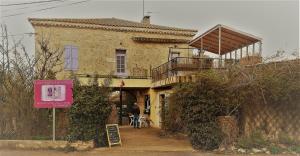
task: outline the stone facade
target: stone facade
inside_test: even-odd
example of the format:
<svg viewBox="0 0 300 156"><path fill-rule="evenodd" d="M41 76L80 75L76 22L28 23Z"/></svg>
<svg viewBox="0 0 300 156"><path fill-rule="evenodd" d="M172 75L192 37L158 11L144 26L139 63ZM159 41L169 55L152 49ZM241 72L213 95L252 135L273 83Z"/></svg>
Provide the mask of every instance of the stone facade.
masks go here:
<svg viewBox="0 0 300 156"><path fill-rule="evenodd" d="M88 75L92 75L96 73L99 75L116 75L116 49L126 50L125 68L126 74L121 77L112 79L111 87L118 88L121 81L125 82L124 90L130 90L135 92L138 105L139 105L143 115L144 109L145 95L149 95L151 104L151 113L150 118L154 127L160 127L160 107L158 99L159 92L151 88L150 70L168 61L169 53L169 47L189 48L187 41L189 41L196 34L195 30L177 28L154 25L150 24L150 19L147 19L147 22L134 22L112 18L113 19L29 19L34 28L36 35L36 44L42 38L50 39L50 47L64 49L64 46L69 45L78 47L78 64L79 68L74 73L82 76L78 79L85 85L88 81ZM59 66L55 68L63 69L57 76L58 79L68 79L70 75L70 71L64 70L64 62ZM180 52L180 56L184 57L189 54L180 50L175 51ZM147 76L142 79L138 78L130 78L130 76L143 76ZM104 82L102 77L98 82ZM64 61L64 54L60 60ZM37 51L35 55L40 55ZM111 118L115 121L115 116Z"/></svg>
<svg viewBox="0 0 300 156"><path fill-rule="evenodd" d="M97 29L64 27L58 27L34 25L36 35L36 41L43 37L49 38L53 44L52 46L58 47L63 49L65 45L73 45L78 47L79 69L74 73L81 74L92 74L97 73L100 75L107 75L116 72L116 49L121 49L126 50L126 75L131 76L136 69L143 69L147 71L148 77L150 72L150 67L155 67L166 62L168 58L168 51L169 47L174 47L175 45L179 47L188 47L188 43L157 43L137 42L132 39L134 37L139 36L151 38L174 39L182 39L187 40L191 39L192 35L177 35L153 33L128 31L121 31ZM59 77L64 78L66 71L59 74ZM63 68L63 65L59 68Z"/></svg>

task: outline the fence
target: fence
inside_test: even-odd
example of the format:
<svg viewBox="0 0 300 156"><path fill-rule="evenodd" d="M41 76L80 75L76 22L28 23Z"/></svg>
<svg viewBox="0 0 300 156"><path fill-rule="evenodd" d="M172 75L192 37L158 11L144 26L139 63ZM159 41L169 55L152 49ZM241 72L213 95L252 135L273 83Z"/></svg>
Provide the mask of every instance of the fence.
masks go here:
<svg viewBox="0 0 300 156"><path fill-rule="evenodd" d="M300 140L300 106L293 107L285 105L274 105L270 106L262 103L258 104L253 103L252 105L247 105L243 106L241 117L241 132L246 135L248 135L254 131L259 130L265 133L269 137L273 139L277 139L281 133L290 136L291 138Z"/></svg>
<svg viewBox="0 0 300 156"><path fill-rule="evenodd" d="M227 59L211 58L191 57L177 57L151 70L152 80L153 82L165 79L172 76L176 76L181 74L183 72L188 72L199 71L209 69L223 69L228 65L229 65L233 64L237 62L237 60L231 59Z"/></svg>

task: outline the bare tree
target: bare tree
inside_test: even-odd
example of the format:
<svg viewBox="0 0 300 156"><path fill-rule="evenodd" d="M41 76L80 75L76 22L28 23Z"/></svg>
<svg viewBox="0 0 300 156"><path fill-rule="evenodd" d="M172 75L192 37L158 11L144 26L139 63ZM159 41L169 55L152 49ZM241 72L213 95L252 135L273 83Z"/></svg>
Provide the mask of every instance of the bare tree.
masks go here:
<svg viewBox="0 0 300 156"><path fill-rule="evenodd" d="M40 40L37 43L37 52L33 55L26 51L25 47L22 43L22 39L16 40L8 35L7 27L5 25L1 25L1 29L0 58L0 103L1 107L0 112L0 137L21 138L31 136L34 131L35 133L35 126L40 125L42 120L48 120L48 114L42 111L46 111L33 108L33 83L34 79L46 79L54 75L59 72L59 68L54 68L61 64L61 58L63 51L58 48L50 48L50 40L42 36Z"/></svg>

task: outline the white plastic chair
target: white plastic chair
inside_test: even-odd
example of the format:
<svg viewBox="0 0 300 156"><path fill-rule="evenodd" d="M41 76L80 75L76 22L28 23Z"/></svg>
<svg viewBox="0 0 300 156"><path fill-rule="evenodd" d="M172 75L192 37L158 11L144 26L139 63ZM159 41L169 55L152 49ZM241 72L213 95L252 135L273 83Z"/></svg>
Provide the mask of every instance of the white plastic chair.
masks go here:
<svg viewBox="0 0 300 156"><path fill-rule="evenodd" d="M131 115L129 116L130 120L130 124L128 125L132 126L133 125L133 121L134 115Z"/></svg>
<svg viewBox="0 0 300 156"><path fill-rule="evenodd" d="M138 122L139 120L139 125L140 129L142 126L143 125L141 124L146 125L146 121L144 120L147 119L143 116L140 116Z"/></svg>

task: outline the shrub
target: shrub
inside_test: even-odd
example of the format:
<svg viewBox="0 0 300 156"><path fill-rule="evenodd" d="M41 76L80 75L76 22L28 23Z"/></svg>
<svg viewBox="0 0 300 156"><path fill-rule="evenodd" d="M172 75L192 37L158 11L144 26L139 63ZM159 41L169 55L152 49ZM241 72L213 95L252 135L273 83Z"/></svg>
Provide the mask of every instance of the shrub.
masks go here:
<svg viewBox="0 0 300 156"><path fill-rule="evenodd" d="M266 147L269 143L266 139L265 137L264 139L262 132L258 130L256 131L255 131L248 136L244 136L239 139L237 143L237 146L244 149L261 148L262 148Z"/></svg>
<svg viewBox="0 0 300 156"><path fill-rule="evenodd" d="M69 121L70 123L68 139L70 141L77 141L75 140L85 141L94 140L95 146L107 146L107 141L105 127L106 122L111 112L111 106L108 101L109 89L103 86L99 87L97 80L97 75L93 81L89 83L89 86L81 86L79 82L75 78L75 84L73 89L74 93L74 102L69 112Z"/></svg>
<svg viewBox="0 0 300 156"><path fill-rule="evenodd" d="M190 134L190 139L192 144L195 149L201 149L210 150L218 148L222 141L223 137L223 135L219 127L216 123L217 122L207 122L205 123L199 123L194 125L189 128Z"/></svg>
<svg viewBox="0 0 300 156"><path fill-rule="evenodd" d="M284 133L280 133L278 137L278 140L280 144L282 144L290 146L297 145L297 141L295 140L294 140L286 134Z"/></svg>
<svg viewBox="0 0 300 156"><path fill-rule="evenodd" d="M290 147L290 150L297 153L300 153L300 145L294 145Z"/></svg>
<svg viewBox="0 0 300 156"><path fill-rule="evenodd" d="M222 102L224 101L224 96L221 96L224 94L226 86L226 82L221 76L214 72L210 71L209 72L201 73L199 76L199 81L188 85L184 85L176 91L171 95L170 114L183 114L175 119L170 121L175 125L170 124L171 128L176 126L180 124L180 122L176 123L179 119L183 121L187 128L187 132L191 142L194 148L199 149L211 150L218 148L222 141L224 136L222 132L217 123L217 116L224 114L224 106Z"/></svg>
<svg viewBox="0 0 300 156"><path fill-rule="evenodd" d="M186 101L186 97L188 97L189 89L192 87L188 84L182 84L180 85L175 87L174 92L174 93L170 95L169 100L170 106L169 104L169 109L166 113L164 125L165 130L168 132L174 133L181 132L185 133L186 131L186 124L184 112L184 107L183 109L184 104Z"/></svg>
<svg viewBox="0 0 300 156"><path fill-rule="evenodd" d="M276 144L271 144L268 148L271 154L279 154L283 152L284 150L284 149L280 147L275 145Z"/></svg>

